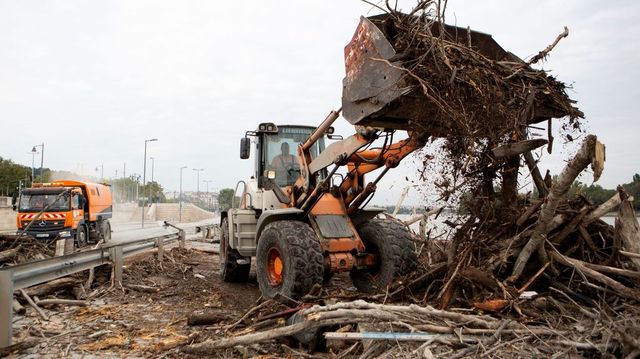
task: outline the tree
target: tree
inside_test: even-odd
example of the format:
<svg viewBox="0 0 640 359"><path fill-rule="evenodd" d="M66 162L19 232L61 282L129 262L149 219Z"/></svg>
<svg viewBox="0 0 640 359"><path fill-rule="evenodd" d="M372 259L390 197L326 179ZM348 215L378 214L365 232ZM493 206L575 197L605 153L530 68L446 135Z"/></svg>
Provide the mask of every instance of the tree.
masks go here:
<svg viewBox="0 0 640 359"><path fill-rule="evenodd" d="M234 197L234 190L230 188L221 189L218 195L218 199L219 207L221 211L225 211L231 208L232 204L232 201Z"/></svg>
<svg viewBox="0 0 640 359"><path fill-rule="evenodd" d="M31 168L26 166L20 165L15 163L10 160L0 157L0 192L6 195L10 195L16 192L21 182L23 187L27 187L31 186Z"/></svg>

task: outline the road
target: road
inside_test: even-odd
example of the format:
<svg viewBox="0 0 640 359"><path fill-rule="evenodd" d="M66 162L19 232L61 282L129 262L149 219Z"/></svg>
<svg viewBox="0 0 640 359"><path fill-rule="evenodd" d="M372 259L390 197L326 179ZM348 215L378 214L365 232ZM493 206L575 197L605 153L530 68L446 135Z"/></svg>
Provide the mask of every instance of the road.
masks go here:
<svg viewBox="0 0 640 359"><path fill-rule="evenodd" d="M132 222L112 223L112 243L125 243L133 240L158 236L176 232L175 228L169 227L165 227L163 221L159 221L155 222L145 222L145 227L141 229L141 222ZM219 223L219 218L213 218L211 219L197 222L172 224L185 230L187 236L195 235L195 226L215 223Z"/></svg>

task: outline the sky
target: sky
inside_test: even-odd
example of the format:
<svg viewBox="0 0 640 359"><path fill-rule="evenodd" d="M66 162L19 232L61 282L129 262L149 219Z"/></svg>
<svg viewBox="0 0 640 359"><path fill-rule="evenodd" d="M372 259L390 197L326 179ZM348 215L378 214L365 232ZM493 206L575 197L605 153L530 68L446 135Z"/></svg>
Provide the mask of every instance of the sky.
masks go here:
<svg viewBox="0 0 640 359"><path fill-rule="evenodd" d="M344 75L343 49L352 36L361 15L374 15L380 11L360 1L329 0L315 1L0 1L0 117L1 131L0 156L25 165L31 165L31 146L45 142L44 167L90 175L100 174L95 169L103 164L106 177L122 176L125 163L127 174L143 172L144 139L159 138L148 145L148 155L155 158L154 178L169 190L178 190L180 166L185 166L183 190L197 189L195 168L202 168L200 190L205 189L204 180L211 180L210 190L236 186L236 181L250 177L253 162L239 159L239 139L260 122L318 125L330 110L340 108L341 86ZM640 67L640 1L497 1L449 0L446 22L491 34L498 43L523 59L529 58L548 45L567 25L571 34L560 42L542 67L573 87L570 93L588 118L589 128L607 147L607 163L599 184L608 188L631 180L632 174L640 172L640 160L637 155ZM404 162L381 182L373 204L394 203L407 179L417 181L415 157ZM563 151L559 142L554 143L555 154L543 156L542 169L558 173L577 145L569 145ZM337 134L351 135L354 129L342 118L335 125ZM406 204L421 205L425 198L413 192ZM398 8L408 10L415 1L401 1Z"/></svg>

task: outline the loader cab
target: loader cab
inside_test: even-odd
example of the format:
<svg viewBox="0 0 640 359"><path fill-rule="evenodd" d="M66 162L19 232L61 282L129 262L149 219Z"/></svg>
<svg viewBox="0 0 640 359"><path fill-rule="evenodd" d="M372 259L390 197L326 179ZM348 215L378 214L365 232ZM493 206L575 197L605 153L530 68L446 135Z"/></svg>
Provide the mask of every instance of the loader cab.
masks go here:
<svg viewBox="0 0 640 359"><path fill-rule="evenodd" d="M248 136L255 137L254 150L255 169L253 175L257 180L259 188L263 188L266 173L275 174L275 183L281 187L293 185L300 174L300 165L298 157L298 146L306 140L315 128L311 126L289 125L283 125L277 126L272 123L261 123L255 131L247 132L241 143L241 158L248 159L251 145ZM311 155L314 159L325 147L325 140L322 136L311 148Z"/></svg>

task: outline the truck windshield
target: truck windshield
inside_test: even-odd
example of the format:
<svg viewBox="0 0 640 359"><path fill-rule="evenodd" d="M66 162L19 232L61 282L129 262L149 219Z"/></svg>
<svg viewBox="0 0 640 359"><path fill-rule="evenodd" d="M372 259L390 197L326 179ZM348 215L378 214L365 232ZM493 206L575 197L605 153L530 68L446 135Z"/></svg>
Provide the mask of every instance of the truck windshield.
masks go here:
<svg viewBox="0 0 640 359"><path fill-rule="evenodd" d="M52 203L48 210L49 212L62 211L68 211L70 208L70 203L69 194L66 193L56 200L59 194L22 194L20 198L19 207L19 212L38 212L45 208Z"/></svg>
<svg viewBox="0 0 640 359"><path fill-rule="evenodd" d="M268 171L273 169L276 173L275 183L281 186L293 185L300 174L300 170L297 155L297 151L299 144L306 140L313 130L313 128L305 127L283 126L279 126L278 134L270 134L265 136L264 155ZM322 137L311 147L310 152L313 159L324 149L324 138Z"/></svg>

